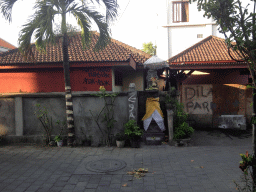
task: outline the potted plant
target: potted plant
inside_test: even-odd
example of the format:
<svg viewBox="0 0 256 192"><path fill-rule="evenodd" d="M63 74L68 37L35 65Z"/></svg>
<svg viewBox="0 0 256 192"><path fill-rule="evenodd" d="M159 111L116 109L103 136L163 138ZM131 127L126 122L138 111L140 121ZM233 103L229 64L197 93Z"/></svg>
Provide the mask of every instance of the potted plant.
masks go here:
<svg viewBox="0 0 256 192"><path fill-rule="evenodd" d="M62 147L63 145L63 138L61 137L63 130L66 125L66 122L64 121L61 122L59 119L56 123L57 124L61 127L60 132L58 136L55 136L54 140L57 144L58 147Z"/></svg>
<svg viewBox="0 0 256 192"><path fill-rule="evenodd" d="M116 139L116 143L117 147L122 148L123 148L125 143L126 137L126 135L119 133L117 133L115 137Z"/></svg>
<svg viewBox="0 0 256 192"><path fill-rule="evenodd" d="M54 140L57 144L58 147L62 147L63 145L63 138L59 135L57 136L55 136Z"/></svg>
<svg viewBox="0 0 256 192"><path fill-rule="evenodd" d="M176 146L184 145L187 146L187 144L190 140L190 136L193 134L194 130L186 121L187 121L188 115L184 110L184 107L182 103L178 103L178 101L176 104L174 122L174 137L173 137L176 142Z"/></svg>
<svg viewBox="0 0 256 192"><path fill-rule="evenodd" d="M131 147L135 148L139 148L140 146L140 142L142 134L143 131L140 128L137 124L135 120L130 120L124 125L125 131L125 135L127 135L130 141L131 145Z"/></svg>

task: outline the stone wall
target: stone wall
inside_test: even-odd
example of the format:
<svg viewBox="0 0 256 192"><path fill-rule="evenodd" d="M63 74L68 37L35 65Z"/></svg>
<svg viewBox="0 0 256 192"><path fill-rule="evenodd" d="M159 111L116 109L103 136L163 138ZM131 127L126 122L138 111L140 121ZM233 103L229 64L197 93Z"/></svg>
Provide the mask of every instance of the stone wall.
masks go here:
<svg viewBox="0 0 256 192"><path fill-rule="evenodd" d="M34 114L36 109L35 105L39 104L47 109L49 115L52 119L54 130L53 128L52 136L58 135L60 131L60 126L56 124L56 120L65 121L66 117L65 110L65 102L64 93L34 93L32 94L28 94L2 95L0 99L0 127L8 129L8 140L14 142L21 142L25 141L32 142L38 142L42 141L43 127L40 122ZM82 131L88 136L92 136L92 145L97 146L100 142L102 137L97 124L93 121L92 116L89 109L95 117L101 110L104 105L103 99L96 96L90 95L94 92L74 92L73 94L74 116L74 120L77 140L79 143L83 136ZM121 92L117 97L115 103L115 113L114 117L116 121L112 134L114 135L118 132L123 129L123 124L127 122L129 118L128 109L128 92ZM99 120L100 127L104 128L105 124ZM64 129L63 135L67 135L66 129Z"/></svg>

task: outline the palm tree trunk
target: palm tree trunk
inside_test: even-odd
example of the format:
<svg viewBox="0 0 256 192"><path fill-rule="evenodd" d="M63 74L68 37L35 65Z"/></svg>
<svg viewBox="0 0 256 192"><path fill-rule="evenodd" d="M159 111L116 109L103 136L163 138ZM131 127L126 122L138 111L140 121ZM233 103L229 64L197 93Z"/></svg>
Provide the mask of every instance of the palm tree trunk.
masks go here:
<svg viewBox="0 0 256 192"><path fill-rule="evenodd" d="M67 33L64 33L63 38L63 48L62 46L63 52L63 65L64 71L65 87L65 91L66 109L67 126L68 130L68 138L67 142L68 146L73 146L73 145L75 138L74 119L73 110L73 106L71 90L70 79L69 58L68 51L68 40Z"/></svg>

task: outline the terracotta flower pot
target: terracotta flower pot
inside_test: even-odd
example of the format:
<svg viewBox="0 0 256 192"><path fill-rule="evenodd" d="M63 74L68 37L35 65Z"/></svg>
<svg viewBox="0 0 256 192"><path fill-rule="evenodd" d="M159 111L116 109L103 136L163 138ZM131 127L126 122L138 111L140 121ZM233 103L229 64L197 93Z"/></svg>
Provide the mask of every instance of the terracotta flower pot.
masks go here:
<svg viewBox="0 0 256 192"><path fill-rule="evenodd" d="M116 139L116 144L118 148L123 148L125 144L125 141L117 141Z"/></svg>
<svg viewBox="0 0 256 192"><path fill-rule="evenodd" d="M58 147L62 147L63 145L63 141L61 140L59 141L57 141L57 145Z"/></svg>

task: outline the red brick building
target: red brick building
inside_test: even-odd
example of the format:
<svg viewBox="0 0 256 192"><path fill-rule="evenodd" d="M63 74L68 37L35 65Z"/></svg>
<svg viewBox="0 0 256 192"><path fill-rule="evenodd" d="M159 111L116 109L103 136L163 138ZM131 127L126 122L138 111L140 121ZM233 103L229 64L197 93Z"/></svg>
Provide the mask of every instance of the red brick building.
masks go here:
<svg viewBox="0 0 256 192"><path fill-rule="evenodd" d="M132 47L113 39L111 41L104 50L96 52L93 49L99 36L98 32L92 32L92 37L91 46L86 49L82 48L80 32L69 37L69 50L70 72L71 83L72 91L98 91L100 86L105 86L107 91L127 91L130 83L136 83L137 87L137 90L144 90L144 74L143 63L151 56L142 51ZM38 51L34 45L32 45L32 52L34 56L34 60L32 61L25 60L17 48L0 54L0 93L10 93L25 92L29 93L44 92L64 92L64 77L62 63L62 43L60 42L53 45L47 45L45 53Z"/></svg>

